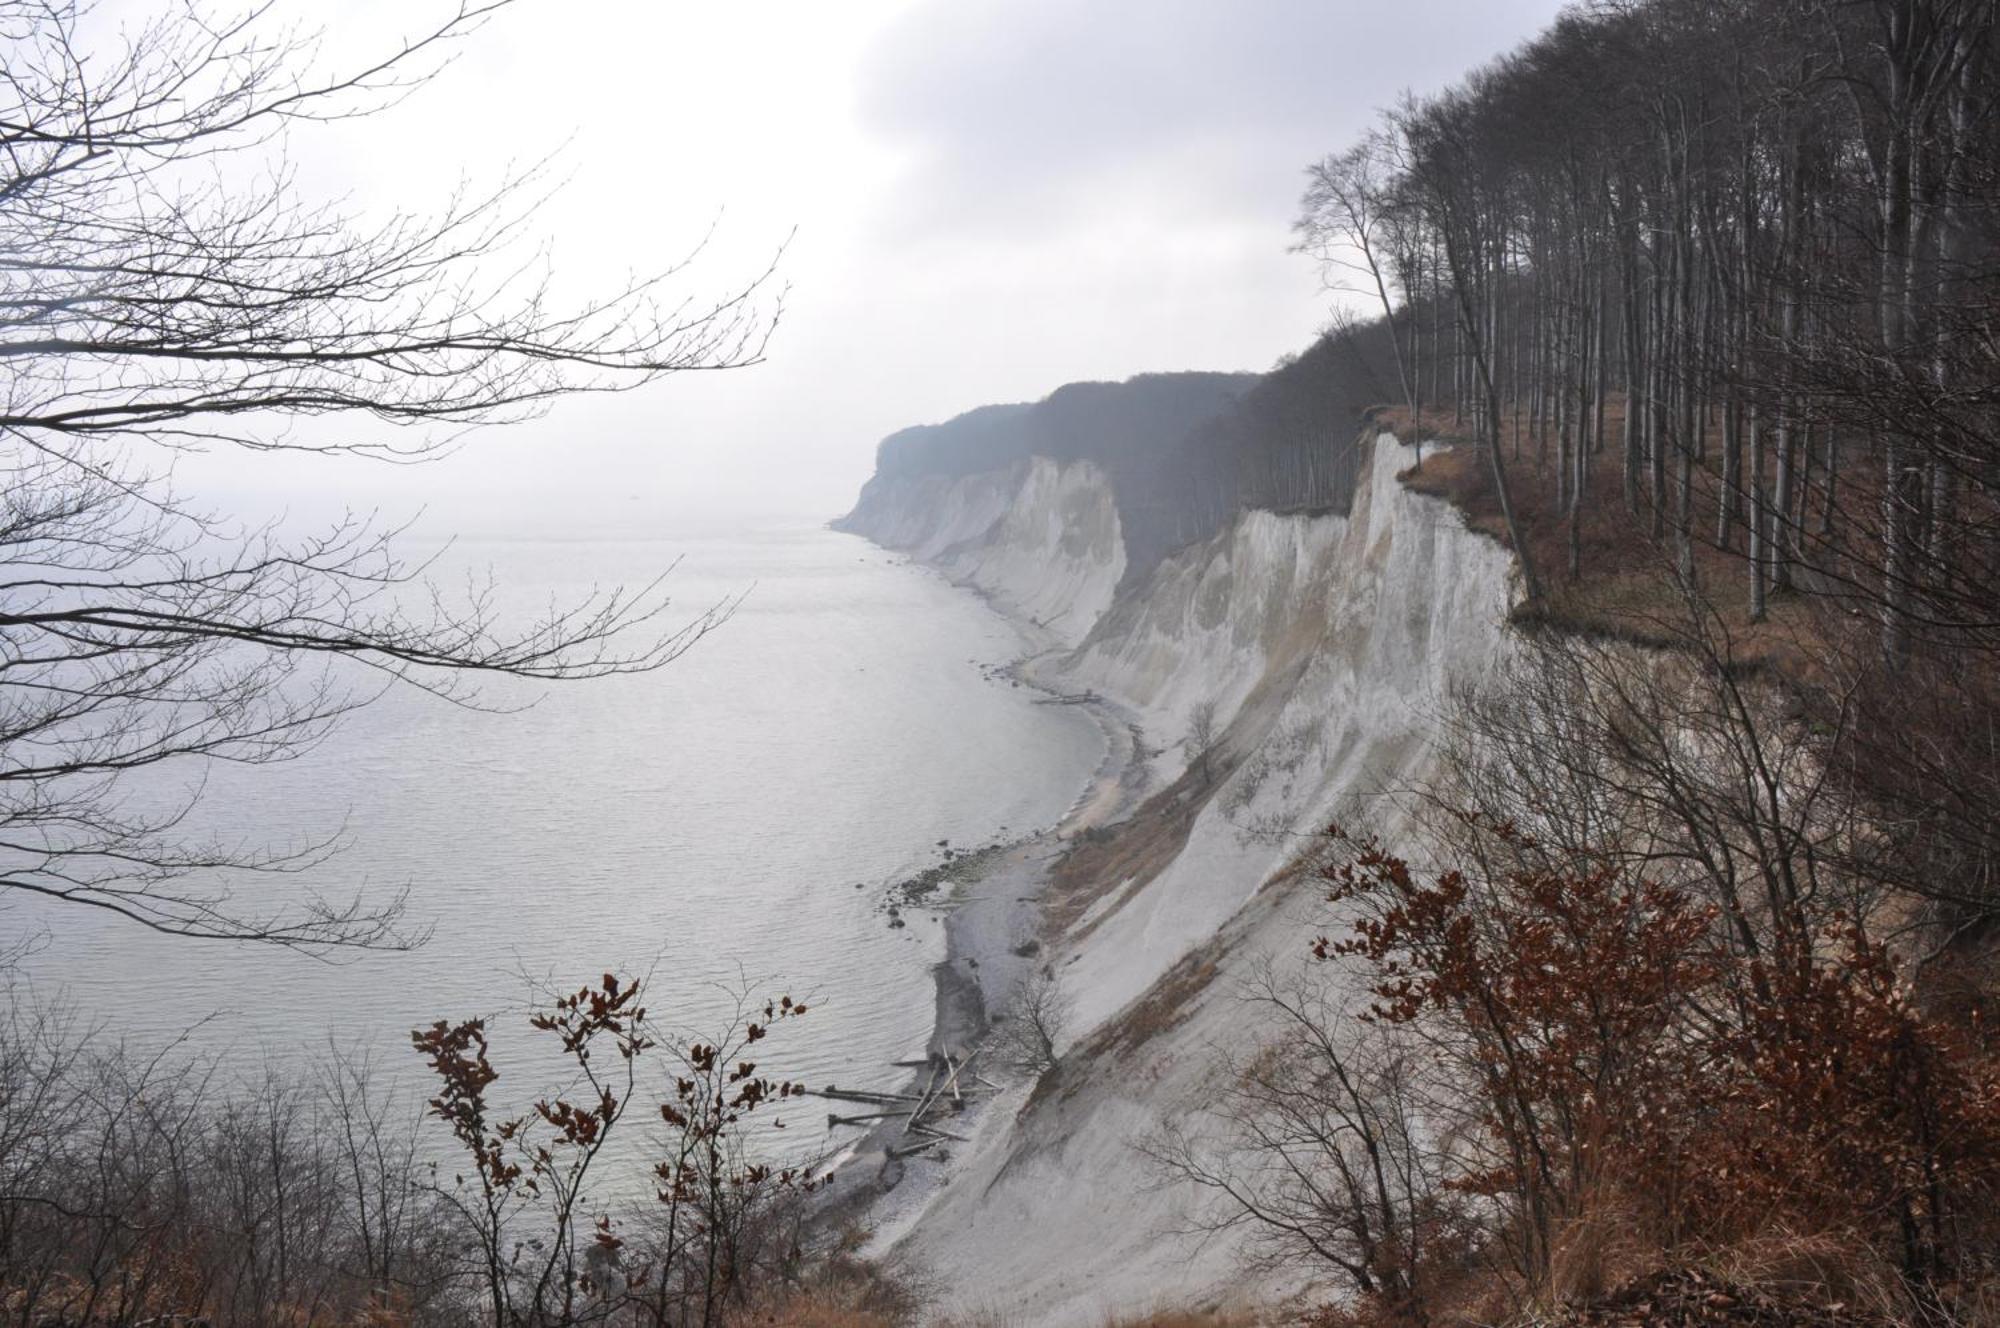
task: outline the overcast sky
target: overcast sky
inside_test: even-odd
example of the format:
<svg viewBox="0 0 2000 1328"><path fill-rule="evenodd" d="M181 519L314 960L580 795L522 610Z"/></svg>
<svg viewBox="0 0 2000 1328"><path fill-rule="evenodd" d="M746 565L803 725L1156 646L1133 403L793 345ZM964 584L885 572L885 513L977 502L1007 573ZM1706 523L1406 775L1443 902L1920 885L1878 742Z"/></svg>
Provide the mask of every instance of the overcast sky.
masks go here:
<svg viewBox="0 0 2000 1328"><path fill-rule="evenodd" d="M1401 90L1438 88L1544 26L1562 5L1556 0L778 0L729 5L633 0L525 0L497 17L417 96L378 120L305 134L289 148L308 190L348 194L362 208L440 200L461 174L479 180L558 148L567 185L534 223L551 238L564 281L605 281L679 257L720 217L718 237L689 277L690 290L716 290L754 271L796 230L780 272L790 291L767 364L734 373L675 377L635 394L567 403L545 419L477 436L446 462L392 474L356 463L247 469L231 461L232 488L305 487L403 506L420 500L461 529L566 528L615 501L623 523L685 512L832 515L848 506L884 433L992 401L1036 399L1064 382L1168 369L1261 369L1309 340L1329 309L1310 262L1286 250L1305 164L1350 142ZM411 0L297 1L302 17L328 26L328 58L374 47L415 26Z"/></svg>

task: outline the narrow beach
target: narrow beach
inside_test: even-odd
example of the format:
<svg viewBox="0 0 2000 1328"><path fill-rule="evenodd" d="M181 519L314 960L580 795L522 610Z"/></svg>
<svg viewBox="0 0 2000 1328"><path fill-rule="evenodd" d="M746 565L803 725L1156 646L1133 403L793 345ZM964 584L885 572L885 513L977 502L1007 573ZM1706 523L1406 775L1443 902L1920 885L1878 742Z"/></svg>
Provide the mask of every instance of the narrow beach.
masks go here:
<svg viewBox="0 0 2000 1328"><path fill-rule="evenodd" d="M926 1053L934 1058L948 1053L960 1059L977 1054L994 1012L1003 1010L1031 966L1047 962L1040 933L1041 895L1074 836L1125 817L1143 798L1148 777L1141 735L1133 716L1111 700L1068 701L1086 712L1104 735L1106 753L1086 786L1057 823L976 858L962 874L954 874L950 894L927 905L943 913L945 955L933 968L936 1014ZM913 1158L892 1158L891 1151L909 1142L902 1119L887 1119L862 1127L841 1127L833 1142L842 1156L837 1181L819 1215L826 1229L852 1225L874 1228L878 1244L905 1230L951 1167L949 1146ZM1031 652L1004 671L1009 677L1052 698L1060 694L1037 675L1059 647L1030 624L1015 620L1031 641ZM984 1066L975 1058L971 1069L1004 1084L1019 1077L1011 1068ZM965 1110L966 1128L978 1128L986 1108L987 1093ZM904 1092L922 1089L928 1070L913 1070ZM860 1111L829 1100L830 1114Z"/></svg>

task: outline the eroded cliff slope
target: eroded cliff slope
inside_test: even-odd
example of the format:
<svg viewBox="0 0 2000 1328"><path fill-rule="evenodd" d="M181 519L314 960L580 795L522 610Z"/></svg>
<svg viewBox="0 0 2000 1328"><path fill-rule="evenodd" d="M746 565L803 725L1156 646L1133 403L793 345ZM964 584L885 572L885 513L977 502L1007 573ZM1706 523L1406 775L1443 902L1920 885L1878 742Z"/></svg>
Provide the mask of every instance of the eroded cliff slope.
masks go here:
<svg viewBox="0 0 2000 1328"><path fill-rule="evenodd" d="M1065 645L1079 642L1109 607L1127 565L1117 506L1103 472L1090 461L1063 463L1033 456L995 470L955 476L937 473L878 475L869 481L855 509L835 525L937 567L955 580L988 596L1003 612L1046 631Z"/></svg>
<svg viewBox="0 0 2000 1328"><path fill-rule="evenodd" d="M1488 675L1502 649L1511 588L1510 558L1439 502L1411 493L1397 479L1416 454L1387 435L1360 443L1355 498L1347 515L1246 511L1113 594L1125 569L1115 500L1092 467L1037 459L993 472L873 484L847 526L926 560L1054 632L1058 645L1036 671L1063 690L1095 690L1130 708L1151 747L1153 795L1124 823L1072 847L1043 898L1045 959L1068 1001L1062 1063L1036 1083L1018 1081L974 1119L972 1142L930 1179L920 1211L906 1212L882 1234L895 1259L923 1272L954 1306L1002 1310L1021 1323L1099 1323L1107 1311L1267 1296L1283 1288L1247 1283L1238 1232L1196 1238L1205 1198L1194 1186L1164 1180L1146 1152L1169 1129L1200 1130L1227 1052L1245 1052L1261 1034L1239 992L1253 974L1303 964L1318 898L1285 875L1313 834L1335 816L1392 831L1401 812L1396 793L1423 779L1433 754L1427 736L1450 690ZM1189 734L1210 726L1216 736L1204 754Z"/></svg>

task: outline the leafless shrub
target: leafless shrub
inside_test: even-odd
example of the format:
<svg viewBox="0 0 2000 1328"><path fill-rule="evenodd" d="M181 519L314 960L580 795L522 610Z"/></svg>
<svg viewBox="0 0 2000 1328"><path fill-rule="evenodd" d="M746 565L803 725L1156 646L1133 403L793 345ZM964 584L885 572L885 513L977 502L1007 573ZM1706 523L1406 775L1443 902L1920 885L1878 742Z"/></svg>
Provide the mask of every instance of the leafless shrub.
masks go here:
<svg viewBox="0 0 2000 1328"><path fill-rule="evenodd" d="M1190 712L1186 749L1189 755L1189 763L1197 769L1204 786L1212 780L1211 757L1219 737L1219 730L1216 701L1211 698L1199 701Z"/></svg>
<svg viewBox="0 0 2000 1328"><path fill-rule="evenodd" d="M23 1321L121 1325L177 1314L201 1313L218 1325L268 1324L311 1314L348 1319L392 1313L446 1325L458 1321L449 1289L458 1240L416 1183L414 1103L380 1083L363 1060L331 1055L318 1077L272 1073L237 1090L220 1082L214 1068L177 1047L143 1058L53 1006L16 994L0 1039L0 1292Z"/></svg>
<svg viewBox="0 0 2000 1328"><path fill-rule="evenodd" d="M1425 1082L1409 1045L1353 1020L1323 983L1308 977L1281 978L1267 966L1241 996L1265 1037L1246 1053L1224 1055L1215 1100L1192 1122L1170 1126L1143 1145L1163 1179L1191 1184L1209 1197L1195 1217L1195 1230L1207 1235L1240 1230L1257 1259L1272 1267L1316 1266L1334 1275L1393 1320L1422 1323L1437 1282L1463 1257L1468 1226L1465 1200L1443 1184L1449 1174L1427 1101L1440 1085Z"/></svg>
<svg viewBox="0 0 2000 1328"><path fill-rule="evenodd" d="M1038 1076L1055 1067L1060 1058L1059 1050L1073 1015L1074 1005L1051 965L1031 968L1023 977L1007 1008L1005 1019L997 1021L991 1033L997 1059L1024 1075Z"/></svg>
<svg viewBox="0 0 2000 1328"><path fill-rule="evenodd" d="M520 1113L504 1108L487 1092L497 1078L476 1022L438 1025L420 1035L439 1075L437 1096L422 1104L364 1056L330 1050L314 1073L275 1069L239 1086L181 1047L143 1058L55 1007L17 998L0 1027L0 1307L21 1322L116 1328L183 1317L234 1328L309 1321L503 1326L716 1324L802 1273L804 1200L822 1181L812 1170L759 1159L746 1127L802 1090L758 1074L749 1050L772 1024L804 1013L794 1002L744 1010L724 1036L655 1039L635 986L605 984L558 999L533 1017L579 1067L574 1082L549 1087ZM654 1159L650 1196L607 1174L606 1147L624 1137L617 1164L637 1171ZM634 1104L656 1125L648 1141L624 1119Z"/></svg>

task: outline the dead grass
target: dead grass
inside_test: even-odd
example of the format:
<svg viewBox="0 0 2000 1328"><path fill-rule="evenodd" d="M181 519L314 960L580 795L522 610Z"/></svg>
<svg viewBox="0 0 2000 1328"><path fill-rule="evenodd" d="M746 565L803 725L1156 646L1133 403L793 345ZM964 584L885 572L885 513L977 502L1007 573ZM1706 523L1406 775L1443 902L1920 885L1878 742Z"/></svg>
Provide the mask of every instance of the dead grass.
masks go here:
<svg viewBox="0 0 2000 1328"><path fill-rule="evenodd" d="M772 1328L900 1328L920 1322L921 1298L906 1285L884 1274L877 1266L837 1253L819 1266L805 1283L776 1291L729 1318L730 1328L749 1328L768 1325Z"/></svg>
<svg viewBox="0 0 2000 1328"><path fill-rule="evenodd" d="M1659 1242L1647 1237L1638 1218L1638 1208L1610 1185L1600 1185L1580 1201L1577 1211L1555 1233L1550 1253L1548 1295L1558 1303L1585 1303L1602 1298L1614 1288L1658 1267L1662 1258Z"/></svg>
<svg viewBox="0 0 2000 1328"><path fill-rule="evenodd" d="M1906 1317L1911 1309L1905 1284L1898 1270L1865 1242L1847 1233L1798 1233L1779 1229L1742 1238L1708 1252L1699 1261L1701 1266L1731 1283L1762 1289L1795 1301L1851 1307L1863 1314L1893 1321Z"/></svg>
<svg viewBox="0 0 2000 1328"><path fill-rule="evenodd" d="M887 1317L867 1311L834 1304L815 1303L808 1293L799 1293L768 1309L747 1311L734 1322L740 1325L773 1325L779 1328L896 1328L913 1321Z"/></svg>

